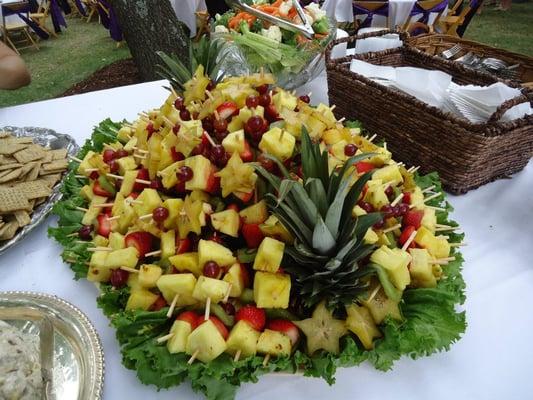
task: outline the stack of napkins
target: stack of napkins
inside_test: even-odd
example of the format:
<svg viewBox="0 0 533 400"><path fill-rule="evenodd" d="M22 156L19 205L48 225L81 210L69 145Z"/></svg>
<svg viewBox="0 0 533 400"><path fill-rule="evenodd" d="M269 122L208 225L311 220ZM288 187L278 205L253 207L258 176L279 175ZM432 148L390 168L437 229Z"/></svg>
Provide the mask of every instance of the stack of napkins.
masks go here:
<svg viewBox="0 0 533 400"><path fill-rule="evenodd" d="M507 86L501 81L488 86L465 85L465 86L454 84L450 75L438 70L427 70L422 68L378 66L358 60L352 60L350 70L384 85L395 87L407 93L428 104L449 112L453 113L474 123L485 123L501 104L506 101L521 95L521 90ZM509 121L533 114L530 104L526 102L513 107L506 112L500 120Z"/></svg>

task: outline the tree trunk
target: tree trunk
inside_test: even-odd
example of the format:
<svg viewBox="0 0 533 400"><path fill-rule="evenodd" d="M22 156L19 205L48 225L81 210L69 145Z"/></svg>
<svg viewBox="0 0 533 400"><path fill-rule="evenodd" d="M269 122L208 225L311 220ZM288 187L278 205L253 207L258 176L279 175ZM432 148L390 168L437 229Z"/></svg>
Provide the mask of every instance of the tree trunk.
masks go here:
<svg viewBox="0 0 533 400"><path fill-rule="evenodd" d="M187 61L189 52L189 29L183 23L178 20L172 7L168 0L109 0L114 10L142 79L146 81L160 79L156 66L161 62L155 51L162 51L168 54L175 54L182 60Z"/></svg>

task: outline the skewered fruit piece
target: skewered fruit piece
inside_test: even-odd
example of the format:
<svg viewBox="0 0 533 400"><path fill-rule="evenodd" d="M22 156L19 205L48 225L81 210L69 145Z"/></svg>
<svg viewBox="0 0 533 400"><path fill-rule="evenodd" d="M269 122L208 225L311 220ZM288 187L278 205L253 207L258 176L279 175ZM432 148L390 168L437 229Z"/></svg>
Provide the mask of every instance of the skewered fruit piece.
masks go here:
<svg viewBox="0 0 533 400"><path fill-rule="evenodd" d="M286 335L280 332L268 329L264 329L266 330L261 333L257 342L257 352L264 354L269 354L273 356L289 356L291 353L291 339Z"/></svg>
<svg viewBox="0 0 533 400"><path fill-rule="evenodd" d="M265 237L261 243L258 249L256 257L254 261L253 268L256 270L270 272L277 272L282 261L285 244L275 239L269 237Z"/></svg>
<svg viewBox="0 0 533 400"><path fill-rule="evenodd" d="M105 267L111 269L118 268L122 266L131 268L135 268L138 262L139 258L139 253L136 248L132 247L127 247L127 248L116 250L109 252L107 257L105 261Z"/></svg>
<svg viewBox="0 0 533 400"><path fill-rule="evenodd" d="M289 159L293 153L296 141L295 137L288 133L284 132L279 127L275 127L264 133L258 146L260 150L276 157L282 161Z"/></svg>
<svg viewBox="0 0 533 400"><path fill-rule="evenodd" d="M231 284L230 297L239 297L243 290L245 285L245 281L242 268L240 264L237 263L232 265L225 275L223 279L226 283Z"/></svg>
<svg viewBox="0 0 533 400"><path fill-rule="evenodd" d="M229 266L235 263L236 259L232 254L231 250L213 241L204 240L200 240L198 246L198 250L199 264L202 269L205 263L209 261L215 261L220 267Z"/></svg>
<svg viewBox="0 0 533 400"><path fill-rule="evenodd" d="M373 348L373 339L381 336L380 332L373 320L369 310L367 308L353 304L345 308L348 316L346 320L346 325L349 330L356 334L363 345L365 349L369 350Z"/></svg>
<svg viewBox="0 0 533 400"><path fill-rule="evenodd" d="M140 267L139 272L139 276L138 280L140 285L145 288L151 288L155 287L158 280L162 274L162 270L159 266L151 264L145 264Z"/></svg>
<svg viewBox="0 0 533 400"><path fill-rule="evenodd" d="M437 283L436 279L433 273L433 269L431 263L431 257L426 249L409 249L409 252L412 258L409 268L409 270L414 286L416 287L435 288Z"/></svg>
<svg viewBox="0 0 533 400"><path fill-rule="evenodd" d="M262 200L244 209L239 212L240 217L242 218L244 223L249 224L261 224L267 220L268 216L268 212L265 200Z"/></svg>
<svg viewBox="0 0 533 400"><path fill-rule="evenodd" d="M403 291L410 282L410 278L408 266L411 260L411 256L407 252L397 248L391 249L383 245L373 253L370 258L371 262L381 265L387 272L389 277L396 288Z"/></svg>
<svg viewBox="0 0 533 400"><path fill-rule="evenodd" d="M169 258L169 260L176 269L180 272L189 272L193 273L197 277L202 275L202 269L199 264L198 259L198 253L194 252L189 252L191 253L186 253L178 254Z"/></svg>
<svg viewBox="0 0 533 400"><path fill-rule="evenodd" d="M133 206L137 216L141 216L146 215L152 213L154 209L162 205L162 201L156 189L146 188L142 192L138 197L136 202Z"/></svg>
<svg viewBox="0 0 533 400"><path fill-rule="evenodd" d="M391 164L376 170L373 174L373 180L381 180L382 182L391 184L392 186L396 186L403 182L403 178L401 174L397 165Z"/></svg>
<svg viewBox="0 0 533 400"><path fill-rule="evenodd" d="M94 195L88 208L88 211L84 215L81 222L84 225L92 225L101 211L101 208L95 207L106 202L106 197Z"/></svg>
<svg viewBox="0 0 533 400"><path fill-rule="evenodd" d="M232 209L228 209L217 213L212 213L210 217L213 228L218 231L226 234L233 237L238 237L239 228L240 224L240 220L239 213Z"/></svg>
<svg viewBox="0 0 533 400"><path fill-rule="evenodd" d="M161 259L168 258L175 255L176 249L176 245L175 230L170 230L162 233L160 239L161 241Z"/></svg>
<svg viewBox="0 0 533 400"><path fill-rule="evenodd" d="M425 227L423 226L418 229L418 230L414 240L416 244L423 248L426 248L431 255L436 258L445 258L449 256L450 252L450 246L448 242L445 238L441 238L435 237L433 233Z"/></svg>
<svg viewBox="0 0 533 400"><path fill-rule="evenodd" d="M379 290L371 299L362 301L363 305L368 308L376 324L381 324L386 317L389 316L394 319L401 320L402 318L398 305L398 303L387 297L382 289ZM370 293L376 288L371 286Z"/></svg>
<svg viewBox="0 0 533 400"><path fill-rule="evenodd" d="M133 310L140 309L145 311L149 309L153 303L157 300L159 296L153 293L148 290L140 288L136 289L132 289L126 305L126 310Z"/></svg>
<svg viewBox="0 0 533 400"><path fill-rule="evenodd" d="M273 237L274 238L285 243L292 244L294 238L281 223L276 216L272 215L264 222L260 226L261 230L265 236Z"/></svg>
<svg viewBox="0 0 533 400"><path fill-rule="evenodd" d="M125 244L124 237L123 235L117 232L112 232L109 236L109 245L113 250L117 250L125 248Z"/></svg>
<svg viewBox="0 0 533 400"><path fill-rule="evenodd" d="M200 276L197 281L192 295L194 298L200 301L205 301L210 297L212 302L216 303L222 300L226 295L228 291L229 287L229 283L218 279L211 278L204 276Z"/></svg>
<svg viewBox="0 0 533 400"><path fill-rule="evenodd" d="M280 332L286 335L290 338L292 346L295 346L299 339L300 334L297 326L292 322L288 320L284 319L273 319L268 322L267 327L268 329Z"/></svg>
<svg viewBox="0 0 533 400"><path fill-rule="evenodd" d="M193 172L192 179L186 181L185 186L186 190L203 190L207 191L209 186L210 176L214 171L214 167L208 159L201 155L195 155L197 156L190 157L185 160L184 165L190 168Z"/></svg>
<svg viewBox="0 0 533 400"><path fill-rule="evenodd" d="M214 323L210 320L203 323L190 333L187 339L186 349L186 353L190 355L196 354L196 358L202 362L206 363L216 358L226 350L226 342Z"/></svg>
<svg viewBox="0 0 533 400"><path fill-rule="evenodd" d="M158 279L156 284L165 299L169 304L173 301L175 296L179 295L175 306L183 306L195 304L198 301L192 296L196 283L196 277L191 273L184 273L182 274L173 274L163 275Z"/></svg>
<svg viewBox="0 0 533 400"><path fill-rule="evenodd" d="M230 333L227 342L227 352L233 355L239 351L243 357L255 355L257 350L257 342L260 336L260 333L243 320L236 323Z"/></svg>
<svg viewBox="0 0 533 400"><path fill-rule="evenodd" d="M171 327L170 331L173 335L167 342L167 347L168 351L172 354L178 353L185 352L188 337L192 331L192 327L190 323L180 320L176 320Z"/></svg>
<svg viewBox="0 0 533 400"><path fill-rule="evenodd" d="M243 194L249 194L253 192L257 178L253 166L249 163L245 163L244 164L238 153L233 153L225 168L215 174L215 176L220 177L220 183L222 191L222 196L226 197L233 193L234 195L238 196L242 199Z"/></svg>
<svg viewBox="0 0 533 400"><path fill-rule="evenodd" d="M258 307L265 308L288 308L291 284L291 280L290 275L278 273L262 272L258 271L255 275L253 288L254 292L254 300Z"/></svg>

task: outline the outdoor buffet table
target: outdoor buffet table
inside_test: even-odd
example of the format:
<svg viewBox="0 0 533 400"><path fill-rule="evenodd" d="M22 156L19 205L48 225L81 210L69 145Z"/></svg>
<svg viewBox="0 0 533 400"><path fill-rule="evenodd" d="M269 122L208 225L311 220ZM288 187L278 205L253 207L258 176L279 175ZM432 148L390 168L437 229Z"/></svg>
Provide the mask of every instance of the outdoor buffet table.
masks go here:
<svg viewBox="0 0 533 400"><path fill-rule="evenodd" d="M269 399L283 397L294 399L438 399L529 399L533 390L533 344L530 339L533 325L533 268L527 252L533 241L533 162L526 169L509 180L501 180L459 197L451 196L450 201L456 209L452 216L463 228L469 245L462 250L465 258L464 277L467 284L466 307L468 326L465 336L447 352L415 361L404 358L388 373L379 372L369 365L338 371L336 385L329 388L324 381L294 376L263 376L255 386L245 385L238 393L237 398ZM73 282L73 273L60 259L60 247L46 236L47 225L55 224L55 218L50 218L36 229L21 243L0 257L0 291L23 290L55 294L71 302L87 314L100 334L105 352L106 368L104 399L156 399L197 398L187 383L176 389L157 393L154 388L142 385L132 372L122 366L117 342L107 320L96 306L97 288L88 281ZM160 82L148 83L14 107L0 109L0 126L41 126L72 135L80 145L90 136L93 126L108 117L116 121L135 118L138 111L158 107L167 95ZM322 76L301 89L302 93L313 92L313 103L327 100L326 79Z"/></svg>

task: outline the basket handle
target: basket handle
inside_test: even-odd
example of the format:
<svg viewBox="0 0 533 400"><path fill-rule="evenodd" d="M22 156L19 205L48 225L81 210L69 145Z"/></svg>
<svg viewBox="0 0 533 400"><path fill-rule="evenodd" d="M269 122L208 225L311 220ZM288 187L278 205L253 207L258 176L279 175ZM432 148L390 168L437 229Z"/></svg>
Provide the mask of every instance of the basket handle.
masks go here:
<svg viewBox="0 0 533 400"><path fill-rule="evenodd" d="M533 92L529 92L521 95L506 101L502 103L490 117L487 122L487 124L494 124L498 122L502 117L505 113L507 111L511 108L521 103L533 101Z"/></svg>
<svg viewBox="0 0 533 400"><path fill-rule="evenodd" d="M333 47L339 44L344 43L356 43L356 41L372 37L378 37L393 33L399 34L401 40L405 43L409 35L407 32L402 32L397 30L385 29L379 31L366 33L359 35L355 35L333 40L333 41L328 44L325 51L325 60L326 64L331 63L331 54Z"/></svg>

